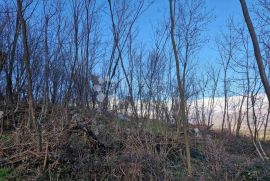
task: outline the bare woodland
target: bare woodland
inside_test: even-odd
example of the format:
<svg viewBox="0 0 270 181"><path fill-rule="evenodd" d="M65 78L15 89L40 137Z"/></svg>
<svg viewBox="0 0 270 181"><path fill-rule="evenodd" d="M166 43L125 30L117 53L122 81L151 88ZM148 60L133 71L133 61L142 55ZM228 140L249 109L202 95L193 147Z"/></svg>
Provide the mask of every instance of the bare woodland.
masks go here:
<svg viewBox="0 0 270 181"><path fill-rule="evenodd" d="M240 22L233 17L227 17L225 29L222 29L217 37L206 36L210 23L215 20L212 10L208 8L206 0L166 0L166 16L152 28L151 43L142 42L139 35L143 30L145 15L157 2L148 0L12 0L0 1L0 180L270 180L270 84L270 4L269 0L239 1ZM200 53L203 48L209 46L210 38L216 39L212 43L218 56L214 63L201 60Z"/></svg>

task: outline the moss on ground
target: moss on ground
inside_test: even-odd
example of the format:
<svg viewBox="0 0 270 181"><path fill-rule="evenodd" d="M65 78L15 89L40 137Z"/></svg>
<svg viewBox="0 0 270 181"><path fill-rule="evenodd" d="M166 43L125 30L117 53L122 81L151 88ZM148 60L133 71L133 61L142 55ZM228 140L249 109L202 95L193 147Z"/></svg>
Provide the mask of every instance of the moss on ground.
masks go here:
<svg viewBox="0 0 270 181"><path fill-rule="evenodd" d="M15 173L14 169L10 168L0 168L0 181L8 180L9 178L13 177L14 173Z"/></svg>

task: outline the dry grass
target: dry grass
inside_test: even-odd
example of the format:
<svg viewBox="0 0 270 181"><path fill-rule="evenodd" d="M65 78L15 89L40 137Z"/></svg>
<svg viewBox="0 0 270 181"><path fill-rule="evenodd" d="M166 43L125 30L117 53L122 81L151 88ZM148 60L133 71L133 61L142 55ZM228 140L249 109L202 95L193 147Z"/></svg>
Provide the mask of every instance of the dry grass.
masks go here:
<svg viewBox="0 0 270 181"><path fill-rule="evenodd" d="M22 125L19 129L4 133L0 138L0 165L2 168L13 169L12 176L5 175L6 180L9 177L24 180L143 180L186 180L186 176L185 155L182 137L176 137L175 129L161 122L145 120L119 120L116 115L109 113L104 114L83 110L69 110L60 107L52 109L47 119L42 121L42 152L37 152L37 135L33 130L27 129ZM240 180L244 178L251 180L255 178L261 179L270 177L267 173L270 167L269 165L260 162L248 137L237 138L231 135L213 131L208 133L212 135L212 138L198 138L191 135L191 153L194 176L194 180ZM270 143L263 143L269 155ZM92 136L88 131L95 134L96 138Z"/></svg>

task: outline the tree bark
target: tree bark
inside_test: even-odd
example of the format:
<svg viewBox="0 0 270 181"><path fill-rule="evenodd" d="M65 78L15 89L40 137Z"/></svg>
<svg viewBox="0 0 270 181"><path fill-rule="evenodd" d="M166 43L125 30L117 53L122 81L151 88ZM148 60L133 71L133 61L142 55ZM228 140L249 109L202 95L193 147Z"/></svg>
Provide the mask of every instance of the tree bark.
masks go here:
<svg viewBox="0 0 270 181"><path fill-rule="evenodd" d="M178 85L180 100L180 105L178 113L178 118L182 123L184 131L184 136L186 153L186 157L188 173L189 176L192 176L192 168L191 163L190 148L189 139L187 130L188 128L188 122L186 112L185 93L184 87L181 78L179 61L178 54L174 37L174 20L173 9L172 0L169 0L170 6L170 17L171 25L170 29L171 39L174 55L176 64L177 76Z"/></svg>
<svg viewBox="0 0 270 181"><path fill-rule="evenodd" d="M47 110L49 101L49 55L48 38L48 29L49 21L49 17L45 16L45 38L44 42L45 50L44 49L45 57L45 64L44 73L45 79L44 96L44 109L45 115L47 114Z"/></svg>
<svg viewBox="0 0 270 181"><path fill-rule="evenodd" d="M257 37L253 24L251 20L245 0L240 0L241 5L244 18L249 31L249 33L251 37L253 45L255 57L257 62L258 67L260 76L262 82L268 99L269 105L270 103L270 86L266 76L265 69L263 62L259 45Z"/></svg>
<svg viewBox="0 0 270 181"><path fill-rule="evenodd" d="M17 0L18 11L19 17L21 24L22 32L23 38L22 36L23 42L24 52L23 57L27 75L28 89L28 96L29 114L29 122L28 126L30 127L34 127L38 133L38 143L37 148L38 146L38 151L41 152L42 147L41 142L42 144L41 135L41 129L40 125L36 121L35 115L33 94L32 87L32 78L30 66L30 60L28 44L27 37L27 31L26 22L23 16L22 11L22 4L21 0Z"/></svg>
<svg viewBox="0 0 270 181"><path fill-rule="evenodd" d="M243 118L242 117L242 113L243 105L245 100L245 96L243 96L241 102L238 114L237 124L236 131L236 136L239 137L240 137L240 130L242 123Z"/></svg>
<svg viewBox="0 0 270 181"><path fill-rule="evenodd" d="M33 95L32 88L32 79L30 65L29 55L29 51L27 39L27 32L26 23L22 13L22 4L21 0L17 0L18 10L19 18L21 23L22 29L23 41L23 45L24 49L23 58L26 70L27 75L28 89L28 99L29 109L30 121L30 125L35 126L33 127L37 126L35 124L34 105Z"/></svg>

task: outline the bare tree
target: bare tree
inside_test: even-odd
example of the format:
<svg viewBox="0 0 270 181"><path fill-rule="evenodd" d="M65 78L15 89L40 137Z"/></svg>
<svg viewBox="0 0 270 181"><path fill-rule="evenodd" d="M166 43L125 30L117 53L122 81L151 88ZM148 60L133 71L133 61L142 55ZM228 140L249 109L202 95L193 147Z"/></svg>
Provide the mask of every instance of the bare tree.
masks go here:
<svg viewBox="0 0 270 181"><path fill-rule="evenodd" d="M34 103L32 87L32 79L30 65L30 61L28 44L27 33L27 29L26 22L23 16L22 9L22 4L21 0L17 0L18 12L19 19L22 27L23 44L24 48L24 62L26 69L28 85L28 96L29 112L30 120L29 125L36 127L37 126L35 121Z"/></svg>
<svg viewBox="0 0 270 181"><path fill-rule="evenodd" d="M28 94L29 114L29 126L34 127L38 132L38 148L39 152L40 152L42 148L41 131L41 127L39 123L36 120L35 112L33 95L32 84L32 78L30 64L30 59L29 52L27 35L28 35L27 29L26 22L23 16L22 3L22 1L21 0L17 0L17 2L19 18L21 24L23 41L24 53L24 62L26 70L27 75L28 89Z"/></svg>
<svg viewBox="0 0 270 181"><path fill-rule="evenodd" d="M73 23L73 49L74 53L73 56L73 60L72 64L70 68L70 75L68 83L68 87L66 91L64 103L65 104L67 105L72 95L72 89L75 82L74 78L77 70L78 69L79 53L79 20L81 9L81 2L73 0L71 0L71 4Z"/></svg>
<svg viewBox="0 0 270 181"><path fill-rule="evenodd" d="M49 76L50 70L49 72L50 62L50 58L51 58L49 50L48 34L49 24L51 19L52 19L55 14L55 9L54 12L50 12L48 9L52 8L51 10L53 10L52 6L51 8L50 5L48 8L48 2L43 1L43 5L44 23L44 58L45 62L44 71L45 84L44 89L44 113L46 116L49 102Z"/></svg>
<svg viewBox="0 0 270 181"><path fill-rule="evenodd" d="M14 36L12 47L10 55L9 64L8 68L6 72L6 79L7 83L6 90L8 101L11 103L13 103L13 93L12 88L13 90L12 83L12 75L13 73L15 53L17 46L18 39L20 31L20 28L19 15L17 11L16 22Z"/></svg>
<svg viewBox="0 0 270 181"><path fill-rule="evenodd" d="M269 18L270 12L270 3L266 0L258 0L254 10L256 15L256 19L258 24L258 36L260 39L259 41L261 42L262 54L264 60L265 70L268 75L267 76L267 77L269 81L270 65L269 59L270 57L270 45L269 32L270 22ZM269 107L268 109L266 119L264 123L264 140L265 140L267 133L267 127L269 124Z"/></svg>
<svg viewBox="0 0 270 181"><path fill-rule="evenodd" d="M215 97L217 92L218 84L220 76L220 68L219 70L215 70L212 66L210 69L209 75L208 75L210 80L212 81L212 84L210 100L208 103L208 117L207 126L209 126L213 124L213 119L215 104Z"/></svg>
<svg viewBox="0 0 270 181"><path fill-rule="evenodd" d="M139 5L136 8L132 13L131 11L131 18L129 21L128 16L126 21L129 22L128 24L123 22L118 22L118 27L115 21L115 17L113 11L113 7L111 1L112 0L108 0L109 8L110 12L110 16L112 24L113 37L114 41L113 53L117 50L118 56L117 60L113 69L113 71L110 80L114 75L119 61L127 83L131 106L132 106L132 110L133 114L137 117L137 113L133 94L133 86L130 78L127 71L124 63L123 52L122 53L125 44L128 39L129 38L134 24L142 12L143 4L144 6L144 1L140 1ZM121 24L122 24L126 25L123 28L127 30L127 33L123 40L123 44L124 45L120 46L121 40L119 29ZM120 16L124 16L126 12L122 11ZM122 5L125 6L125 0ZM112 59L114 56L114 54L111 55ZM108 98L108 94L107 92L106 99ZM109 89L109 85L108 88L106 89ZM119 16L118 19L119 21Z"/></svg>
<svg viewBox="0 0 270 181"><path fill-rule="evenodd" d="M222 40L218 41L218 48L222 65L224 74L223 79L223 87L224 101L223 112L222 127L222 131L224 131L225 125L225 123L229 124L230 117L229 116L229 97L228 93L229 93L230 82L231 82L229 78L228 77L230 65L234 58L236 49L238 45L237 38L233 30L232 21L231 19L227 25L228 29L228 34L227 34L223 32L223 35ZM228 126L229 130L231 129Z"/></svg>
<svg viewBox="0 0 270 181"><path fill-rule="evenodd" d="M174 37L174 30L175 26L174 22L175 14L175 6L174 7L173 5L173 1L171 0L169 0L170 4L170 18L171 30L170 28L171 39L174 55L176 65L177 75L178 88L180 101L180 104L178 112L178 120L176 121L180 122L181 121L183 126L185 143L186 153L186 158L188 171L188 175L191 176L192 176L192 168L191 163L190 148L189 139L187 130L188 128L188 122L186 112L186 103L185 91L183 83L183 81L181 78L180 65L178 56L177 48ZM174 5L175 5L175 1L174 0Z"/></svg>
<svg viewBox="0 0 270 181"><path fill-rule="evenodd" d="M268 99L268 103L270 106L270 87L269 82L266 76L265 70L265 66L264 66L260 48L255 30L251 19L249 13L246 2L245 0L240 0L241 5L244 18L253 44L255 59L256 57L256 61L258 68L260 77L266 94ZM262 148L259 140L256 141L256 137L254 134L253 138L253 142L256 149L262 160L266 161L268 158ZM253 108L254 110L254 106L253 104ZM253 101L254 103L254 98Z"/></svg>
<svg viewBox="0 0 270 181"><path fill-rule="evenodd" d="M248 28L253 45L255 58L256 58L257 64L259 71L261 80L263 84L268 99L270 105L270 87L269 82L266 76L265 69L261 53L260 48L255 30L249 14L249 12L245 0L240 0L241 5L243 13L244 18Z"/></svg>
<svg viewBox="0 0 270 181"><path fill-rule="evenodd" d="M90 43L91 39L94 43L95 41L94 36L91 36L94 31L95 26L96 24L95 20L96 12L96 0L84 0L85 16L86 16L85 23L85 32L86 36L85 45L85 58L84 56L85 62L85 74L86 80L88 80L89 74L91 74L92 70L92 66L94 63L94 58L93 50L90 47ZM90 93L91 91L89 81L87 81L85 83L86 84L86 88L85 93L86 91L85 98L88 106L89 91ZM97 47L93 45L93 49L97 49ZM93 62L90 62L91 66L89 66L89 62L90 60Z"/></svg>

